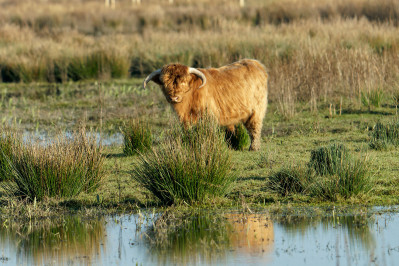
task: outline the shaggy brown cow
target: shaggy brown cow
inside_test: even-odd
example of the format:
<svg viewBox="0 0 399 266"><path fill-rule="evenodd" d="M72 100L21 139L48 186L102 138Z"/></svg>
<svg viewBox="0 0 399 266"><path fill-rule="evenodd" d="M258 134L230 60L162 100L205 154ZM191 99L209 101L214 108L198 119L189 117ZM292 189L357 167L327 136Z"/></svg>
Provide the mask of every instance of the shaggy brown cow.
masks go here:
<svg viewBox="0 0 399 266"><path fill-rule="evenodd" d="M228 127L229 130L234 130L234 125L243 122L251 138L251 143L250 150L258 150L260 147L260 142L262 123L266 112L268 93L266 68L258 61L249 59L245 59L219 68L196 69L179 64L168 64L150 74L144 81L143 87L151 80L160 85L165 96L168 101L173 107L182 122L189 123L196 120L201 113L209 112L214 115L220 124Z"/></svg>

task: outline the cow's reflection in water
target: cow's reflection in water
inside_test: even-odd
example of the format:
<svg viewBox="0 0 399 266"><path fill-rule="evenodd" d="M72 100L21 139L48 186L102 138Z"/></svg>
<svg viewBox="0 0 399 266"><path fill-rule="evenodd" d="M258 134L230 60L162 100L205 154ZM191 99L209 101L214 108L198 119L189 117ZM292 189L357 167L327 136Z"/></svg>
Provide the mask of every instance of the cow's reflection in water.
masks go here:
<svg viewBox="0 0 399 266"><path fill-rule="evenodd" d="M273 251L274 243L274 234L272 222L268 216L264 214L228 214L226 217L231 225L229 232L229 237L231 248L242 256L246 254L253 256L255 255L260 256L266 255Z"/></svg>

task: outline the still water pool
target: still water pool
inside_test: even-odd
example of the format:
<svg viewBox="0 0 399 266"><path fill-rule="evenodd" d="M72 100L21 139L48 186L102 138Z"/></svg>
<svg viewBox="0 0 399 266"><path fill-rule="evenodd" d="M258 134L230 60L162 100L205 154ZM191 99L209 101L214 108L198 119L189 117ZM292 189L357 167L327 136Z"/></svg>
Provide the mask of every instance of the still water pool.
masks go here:
<svg viewBox="0 0 399 266"><path fill-rule="evenodd" d="M152 213L103 217L88 220L77 216L72 216L54 221L46 220L22 224L14 224L3 220L0 226L0 265L324 265L399 265L399 211L396 207L387 212L385 208L374 208L371 213L337 214L332 211L322 215L270 215L267 211L254 214L233 213L203 213L183 219Z"/></svg>

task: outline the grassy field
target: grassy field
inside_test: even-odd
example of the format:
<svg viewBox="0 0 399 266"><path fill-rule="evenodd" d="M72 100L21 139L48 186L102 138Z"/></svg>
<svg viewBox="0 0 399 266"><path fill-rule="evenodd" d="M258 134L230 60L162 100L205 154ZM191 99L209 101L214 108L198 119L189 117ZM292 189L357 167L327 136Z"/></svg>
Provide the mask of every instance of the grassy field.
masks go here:
<svg viewBox="0 0 399 266"><path fill-rule="evenodd" d="M152 83L145 91L141 86L144 76L167 63L179 62L196 67L220 66L242 58L255 58L263 62L268 68L270 101L262 133L262 149L257 152L228 150L231 160L231 168L237 178L227 197L218 197L206 202L204 206L242 207L287 204L337 205L356 204L399 204L398 149L395 141L388 143L372 142L374 127L378 122L396 124L399 100L399 4L391 0L377 1L356 0L346 1L316 1L304 0L266 1L248 0L244 8L234 1L202 1L190 2L176 0L174 5L154 0L133 6L131 1L118 1L115 9L104 6L104 1L0 1L0 125L39 135L76 130L82 124L104 137L118 133L134 119L140 119L150 127L153 134L152 145L160 148L176 121L175 116L158 87ZM95 212L119 210L132 210L142 207L157 207L162 205L152 194L131 177L134 167L140 160L139 155L126 156L121 145L104 146L104 176L97 190L70 198L52 198L39 202L27 202L8 197L4 190L0 191L2 215L47 216L56 211L76 211ZM282 194L272 189L275 175L283 169L307 168L313 150L339 142L344 144L350 154L365 163L372 190L353 196L328 199L301 192Z"/></svg>
<svg viewBox="0 0 399 266"><path fill-rule="evenodd" d="M264 124L262 135L262 148L257 152L227 150L231 157L231 168L237 178L226 197L218 197L203 203L203 206L236 207L249 206L254 207L284 204L304 205L341 205L352 204L381 205L399 204L399 178L397 174L399 163L397 146L390 144L383 150L372 149L370 145L372 138L373 127L379 122L387 124L398 119L395 108L389 97L384 97L380 107L354 106L350 104L342 106L341 115L339 110L331 111L329 105L318 105L318 112L312 112L306 104L295 104L296 113L294 119L286 119L278 115L278 105L271 102ZM82 84L46 85L31 84L28 91L23 89L26 85L8 85L8 93L22 94L12 97L12 113L28 118L33 110L40 110L43 118L30 124L38 125L38 131L46 129L50 132L68 129L79 118L98 129L101 121L104 129L110 128L113 133L118 132L118 127L137 113L150 114L149 124L154 134L153 146L157 147L165 143L168 133L177 122L171 109L163 98L161 91L154 86L145 93L138 88L132 89L119 99L131 99L124 107L122 103L118 108L131 110L131 115L111 110L116 107L114 101L104 101L103 111L104 117L93 116L99 112L98 100L90 94L83 94L82 91L88 91L95 85L89 82ZM50 215L56 211L69 211L100 212L132 210L142 207L159 207L164 205L132 177L133 171L139 160L139 155L126 156L123 151L123 143L119 145L105 146L102 151L105 157L104 166L104 176L98 189L89 193L82 193L72 198L50 198L42 202L16 201L2 191L2 205L3 215ZM328 200L301 192L282 195L272 189L272 176L283 168L305 167L310 161L312 150L337 142L344 144L352 155L365 161L372 186L371 191L351 197ZM107 83L107 87L113 88L117 91L125 87L127 83L137 87L137 79ZM27 91L38 96L35 100L30 99L29 110L23 103L24 96L22 91ZM58 86L59 95L47 95L46 86ZM29 130L29 124L23 120L14 127ZM54 117L53 112L61 114L76 114L75 119L67 116ZM132 105L131 102L140 102L140 105Z"/></svg>

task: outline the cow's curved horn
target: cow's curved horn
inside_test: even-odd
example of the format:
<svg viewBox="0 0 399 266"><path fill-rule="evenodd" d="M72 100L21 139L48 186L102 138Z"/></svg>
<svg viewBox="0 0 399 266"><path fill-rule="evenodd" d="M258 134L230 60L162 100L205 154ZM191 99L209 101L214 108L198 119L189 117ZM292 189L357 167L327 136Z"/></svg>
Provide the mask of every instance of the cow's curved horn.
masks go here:
<svg viewBox="0 0 399 266"><path fill-rule="evenodd" d="M143 83L143 87L145 88L148 82L152 80L156 75L160 75L161 73L161 69L158 69L156 70L146 77L146 78Z"/></svg>
<svg viewBox="0 0 399 266"><path fill-rule="evenodd" d="M202 80L202 84L198 89L202 87L206 84L206 78L204 74L202 72L195 68L191 68L190 66L189 71L190 74L194 74L196 75Z"/></svg>

